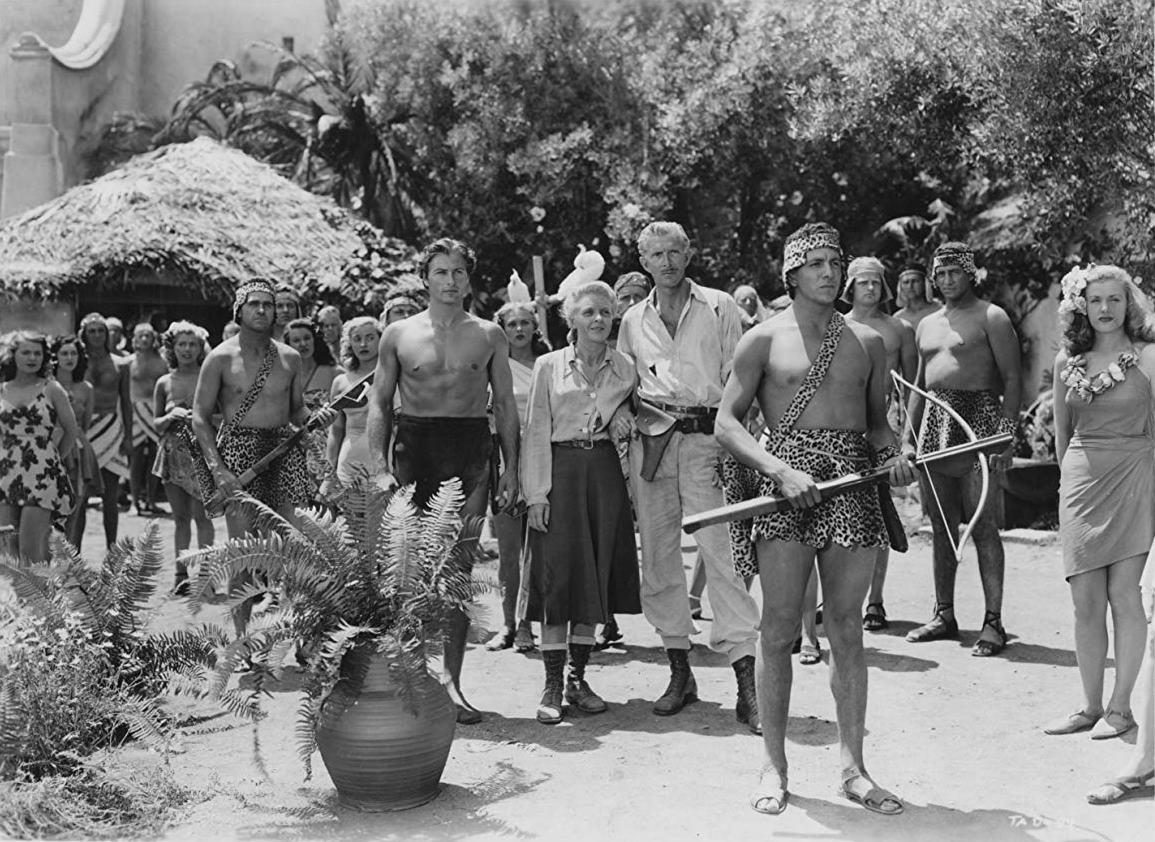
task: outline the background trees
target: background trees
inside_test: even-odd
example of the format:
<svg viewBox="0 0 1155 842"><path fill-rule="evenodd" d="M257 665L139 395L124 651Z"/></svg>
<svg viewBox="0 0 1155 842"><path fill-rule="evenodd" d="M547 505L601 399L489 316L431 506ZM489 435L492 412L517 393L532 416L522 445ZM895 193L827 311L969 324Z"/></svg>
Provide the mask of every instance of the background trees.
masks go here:
<svg viewBox="0 0 1155 842"><path fill-rule="evenodd" d="M632 240L648 220L673 217L687 225L699 250L693 272L708 284L754 283L767 298L781 291L778 262L784 235L807 220L825 218L843 229L851 251L877 253L892 263L925 256L945 237L971 239L989 270L1029 298L1038 296L1076 259L1119 260L1151 278L1155 229L1151 0L844 0L829 5L776 0L470 0L329 0L331 35L317 57L287 54L271 80L246 80L224 67L181 98L160 140L212 131L357 210L388 233L414 241L443 234L463 236L480 247L479 286L496 290L534 254L545 254L552 285L567 273L579 243L604 252L608 278L636 266Z"/></svg>

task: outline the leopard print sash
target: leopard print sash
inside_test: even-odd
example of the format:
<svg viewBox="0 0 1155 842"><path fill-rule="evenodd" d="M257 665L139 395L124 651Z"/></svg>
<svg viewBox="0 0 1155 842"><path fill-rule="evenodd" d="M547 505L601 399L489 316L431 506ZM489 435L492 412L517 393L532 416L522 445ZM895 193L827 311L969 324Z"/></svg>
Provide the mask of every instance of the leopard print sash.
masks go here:
<svg viewBox="0 0 1155 842"><path fill-rule="evenodd" d="M270 341L260 367L255 378L233 416L222 423L217 438L218 444L232 427L239 426L247 414L256 403L270 375L277 353L274 342Z"/></svg>

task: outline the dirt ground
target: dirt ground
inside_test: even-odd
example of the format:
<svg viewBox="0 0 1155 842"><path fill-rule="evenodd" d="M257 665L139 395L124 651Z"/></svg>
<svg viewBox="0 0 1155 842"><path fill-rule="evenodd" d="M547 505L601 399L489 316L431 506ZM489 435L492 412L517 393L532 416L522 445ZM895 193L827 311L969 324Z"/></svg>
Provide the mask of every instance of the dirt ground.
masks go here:
<svg viewBox="0 0 1155 842"><path fill-rule="evenodd" d="M1013 641L1001 658L979 659L969 656L983 613L973 548L960 570L956 606L963 632L961 642L905 643L905 632L928 618L932 602L929 540L915 536L908 554L893 556L885 595L892 628L866 637L870 686L866 759L871 774L906 801L906 813L898 818L870 814L840 796L836 729L826 666L795 666L788 745L791 768L791 806L777 818L756 814L746 803L760 763L761 741L734 721L734 680L725 658L696 643L691 658L702 700L672 718L652 715L651 702L664 688L669 673L659 640L641 616L621 618L626 646L595 654L587 677L611 708L599 716L572 715L557 727L542 726L533 719L543 677L539 654L491 653L473 644L466 655L464 684L468 698L487 714L481 725L459 726L437 800L403 813L365 814L342 808L318 755L313 779L306 783L292 741L295 688L291 680L274 695L259 733L267 776L254 764L252 728L219 716L186 729L182 752L168 758L180 783L205 792L205 799L185 812L165 838L175 840L530 840L739 840L766 837L861 840L1121 840L1146 839L1155 813L1152 798L1096 808L1083 799L1087 789L1114 776L1135 737L1094 743L1086 735L1047 737L1040 724L1079 707L1079 684L1073 647L1070 597L1061 575L1058 545L1049 533L1008 533L1005 622ZM158 596L152 623L158 629L226 619L212 605L194 621L184 600ZM501 619L496 597L491 597L473 632L483 642ZM100 546L99 513L93 511L84 547L91 558ZM123 759L134 764L164 763L163 758L133 749ZM145 521L124 514L121 534L138 533ZM161 519L162 534L171 548L172 520Z"/></svg>

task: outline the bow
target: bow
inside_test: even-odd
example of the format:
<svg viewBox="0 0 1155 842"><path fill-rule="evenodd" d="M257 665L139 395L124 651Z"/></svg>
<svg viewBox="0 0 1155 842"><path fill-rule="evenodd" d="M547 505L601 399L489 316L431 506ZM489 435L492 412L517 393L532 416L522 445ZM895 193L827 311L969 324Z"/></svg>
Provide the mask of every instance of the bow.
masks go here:
<svg viewBox="0 0 1155 842"><path fill-rule="evenodd" d="M976 452L982 483L979 499L970 520L966 525L957 543L952 536L953 530L945 515L928 467L922 466L927 472L927 484L931 491L942 522L947 528L947 536L957 561L961 561L966 542L971 536L983 512L988 497L990 482L990 473L986 455L980 451ZM891 376L897 387L904 387L940 407L957 423L972 443L979 441L978 436L962 416L947 403L906 380L896 372L892 371ZM911 415L907 411L900 440L900 446L910 427Z"/></svg>

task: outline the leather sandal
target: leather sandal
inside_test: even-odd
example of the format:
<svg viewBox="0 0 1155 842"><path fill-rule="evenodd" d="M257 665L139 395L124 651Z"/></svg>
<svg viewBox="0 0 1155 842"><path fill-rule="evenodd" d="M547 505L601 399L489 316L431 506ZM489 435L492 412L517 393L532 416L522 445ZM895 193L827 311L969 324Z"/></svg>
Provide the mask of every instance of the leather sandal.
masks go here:
<svg viewBox="0 0 1155 842"><path fill-rule="evenodd" d="M516 651L523 654L533 651L536 647L535 638L531 631L524 626L517 629L514 637L513 644Z"/></svg>
<svg viewBox="0 0 1155 842"><path fill-rule="evenodd" d="M879 602L875 602L867 605L863 620L863 630L874 632L887 629L889 625L883 603Z"/></svg>
<svg viewBox="0 0 1155 842"><path fill-rule="evenodd" d="M787 807L789 800L789 793L784 782L773 769L764 769L761 774L759 782L749 797L750 806L756 811L768 815L777 815L782 813Z"/></svg>
<svg viewBox="0 0 1155 842"><path fill-rule="evenodd" d="M849 800L862 806L869 811L884 815L898 815L904 811L904 805L900 799L892 793L877 786L871 778L864 772L856 768L844 769L841 792ZM866 781L869 787L865 792L859 792L851 787L852 782L860 780ZM893 805L888 809L887 804Z"/></svg>
<svg viewBox="0 0 1155 842"><path fill-rule="evenodd" d="M799 661L803 665L815 665L821 663L822 658L820 642L812 644L808 641L801 644Z"/></svg>
<svg viewBox="0 0 1155 842"><path fill-rule="evenodd" d="M983 627L978 640L972 649L971 654L976 657L991 657L1000 654L1007 645L1007 635L1001 623L1000 614L987 611L984 617Z"/></svg>
<svg viewBox="0 0 1155 842"><path fill-rule="evenodd" d="M1092 740L1103 740L1118 737L1128 732L1137 725L1131 713L1107 709L1091 729L1090 736Z"/></svg>
<svg viewBox="0 0 1155 842"><path fill-rule="evenodd" d="M1102 713L1094 714L1079 710L1059 720L1055 721L1043 728L1044 733L1048 735L1067 735L1090 730L1101 717Z"/></svg>
<svg viewBox="0 0 1155 842"><path fill-rule="evenodd" d="M947 639L959 639L959 628L956 620L953 616L947 619L946 612L951 610L953 606L946 604L936 604L933 618L927 623L909 632L906 636L906 641L914 643L925 642Z"/></svg>
<svg viewBox="0 0 1155 842"><path fill-rule="evenodd" d="M1086 799L1091 805L1106 805L1144 796L1149 796L1148 790L1155 778L1155 771L1144 774L1117 778L1101 785L1087 794Z"/></svg>

